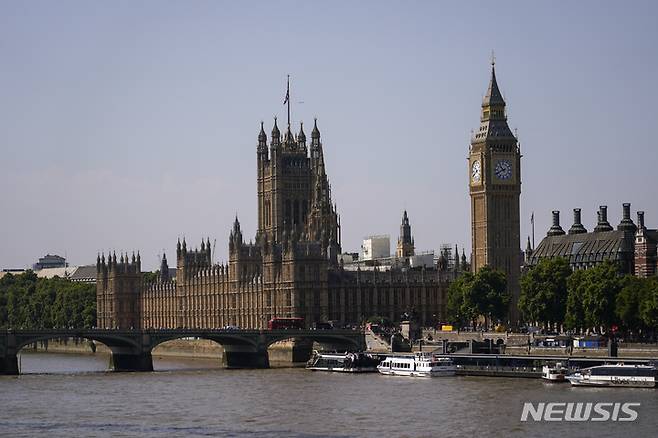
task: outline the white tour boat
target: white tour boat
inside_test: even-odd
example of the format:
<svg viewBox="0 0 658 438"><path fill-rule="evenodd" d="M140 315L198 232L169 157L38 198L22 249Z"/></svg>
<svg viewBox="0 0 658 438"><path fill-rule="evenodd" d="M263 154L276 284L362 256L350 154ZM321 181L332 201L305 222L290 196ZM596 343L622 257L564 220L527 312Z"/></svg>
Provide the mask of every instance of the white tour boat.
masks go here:
<svg viewBox="0 0 658 438"><path fill-rule="evenodd" d="M609 364L585 368L566 377L573 386L599 386L622 387L656 387L656 369L654 366L642 365L627 365L620 363L618 364Z"/></svg>
<svg viewBox="0 0 658 438"><path fill-rule="evenodd" d="M544 365L542 368L542 379L552 382L565 382L568 372L568 368L564 366L561 362L558 362L553 365Z"/></svg>
<svg viewBox="0 0 658 438"><path fill-rule="evenodd" d="M310 370L319 371L350 372L350 373L373 372L377 372L377 365L380 360L376 357L366 353L322 353L315 351L312 358L308 362L306 368Z"/></svg>
<svg viewBox="0 0 658 438"><path fill-rule="evenodd" d="M418 352L412 355L393 355L389 356L376 367L381 374L387 375L391 375L417 377L426 377L453 376L456 372L456 367L450 358L439 358L428 352Z"/></svg>

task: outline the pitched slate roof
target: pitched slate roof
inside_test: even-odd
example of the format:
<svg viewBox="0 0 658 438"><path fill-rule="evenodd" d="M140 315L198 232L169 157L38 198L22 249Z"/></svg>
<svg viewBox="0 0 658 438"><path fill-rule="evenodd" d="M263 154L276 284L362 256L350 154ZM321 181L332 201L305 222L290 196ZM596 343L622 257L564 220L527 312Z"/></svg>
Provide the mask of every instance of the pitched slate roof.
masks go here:
<svg viewBox="0 0 658 438"><path fill-rule="evenodd" d="M85 266L81 266L76 269L74 273L71 274L69 278L73 281L86 282L95 282L97 277L97 269L96 265L87 265Z"/></svg>
<svg viewBox="0 0 658 438"><path fill-rule="evenodd" d="M530 258L530 264L535 265L543 258L562 257L568 259L571 265L590 265L602 262L606 260L615 261L627 261L634 258L634 234L617 230L604 232L594 232L578 234L569 234L545 237L533 252Z"/></svg>

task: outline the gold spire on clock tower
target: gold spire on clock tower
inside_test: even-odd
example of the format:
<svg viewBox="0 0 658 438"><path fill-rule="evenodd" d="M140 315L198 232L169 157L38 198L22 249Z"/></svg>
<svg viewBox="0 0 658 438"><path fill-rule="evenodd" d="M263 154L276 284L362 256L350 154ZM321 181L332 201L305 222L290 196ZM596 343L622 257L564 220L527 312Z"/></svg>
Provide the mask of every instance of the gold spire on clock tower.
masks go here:
<svg viewBox="0 0 658 438"><path fill-rule="evenodd" d="M519 294L520 256L520 234L519 201L521 189L520 154L518 142L508 125L505 108L506 104L498 85L495 70L495 62L492 57L490 82L481 106L480 127L472 137L469 152L469 187L471 202L472 268L475 273L485 265L506 273L508 291L512 294L510 309L510 320L514 325L518 320L517 302Z"/></svg>

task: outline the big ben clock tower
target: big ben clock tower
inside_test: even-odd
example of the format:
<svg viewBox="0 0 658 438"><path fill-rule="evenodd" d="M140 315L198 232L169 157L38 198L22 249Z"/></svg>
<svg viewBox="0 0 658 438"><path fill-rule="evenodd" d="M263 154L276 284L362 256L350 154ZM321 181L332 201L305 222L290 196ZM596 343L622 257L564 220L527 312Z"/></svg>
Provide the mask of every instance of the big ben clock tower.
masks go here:
<svg viewBox="0 0 658 438"><path fill-rule="evenodd" d="M519 201L521 189L520 152L517 140L509 128L505 110L505 102L500 92L496 79L494 64L492 59L491 77L487 93L482 102L480 129L472 136L468 159L471 206L472 243L472 268L475 273L485 265L506 273L508 290L512 297L510 307L510 321L515 325L518 321L518 311L517 306L520 289L519 283L520 269L520 234Z"/></svg>

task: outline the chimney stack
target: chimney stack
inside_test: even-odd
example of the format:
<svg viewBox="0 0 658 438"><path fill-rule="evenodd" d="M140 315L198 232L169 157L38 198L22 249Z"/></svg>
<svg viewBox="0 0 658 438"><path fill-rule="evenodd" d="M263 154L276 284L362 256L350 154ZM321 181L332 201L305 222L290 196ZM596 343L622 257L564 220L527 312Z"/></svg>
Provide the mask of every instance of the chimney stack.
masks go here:
<svg viewBox="0 0 658 438"><path fill-rule="evenodd" d="M552 213L553 223L547 234L547 236L553 236L564 235L565 233L563 229L561 228L560 223L560 217L559 219L560 212L556 210L555 209Z"/></svg>
<svg viewBox="0 0 658 438"><path fill-rule="evenodd" d="M598 218L598 222L595 228L594 232L601 232L612 231L613 227L609 223L607 219L607 206L603 205L599 207Z"/></svg>
<svg viewBox="0 0 658 438"><path fill-rule="evenodd" d="M632 232L630 233L635 233L637 230L637 228L631 219L630 209L631 203L623 203L623 215L622 219L617 228L618 230Z"/></svg>
<svg viewBox="0 0 658 438"><path fill-rule="evenodd" d="M644 211L638 211L637 213L638 227L639 229L643 229L645 228L644 219Z"/></svg>
<svg viewBox="0 0 658 438"><path fill-rule="evenodd" d="M573 224L569 230L568 234L578 234L587 233L587 232L586 228L582 225L581 220L581 209L579 208L574 208L573 211Z"/></svg>

